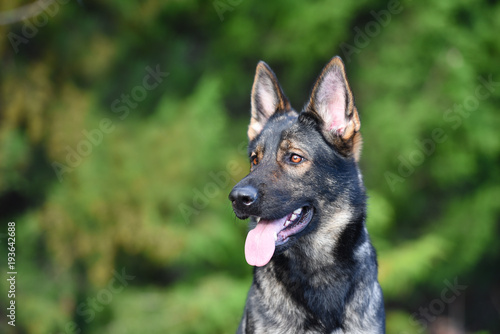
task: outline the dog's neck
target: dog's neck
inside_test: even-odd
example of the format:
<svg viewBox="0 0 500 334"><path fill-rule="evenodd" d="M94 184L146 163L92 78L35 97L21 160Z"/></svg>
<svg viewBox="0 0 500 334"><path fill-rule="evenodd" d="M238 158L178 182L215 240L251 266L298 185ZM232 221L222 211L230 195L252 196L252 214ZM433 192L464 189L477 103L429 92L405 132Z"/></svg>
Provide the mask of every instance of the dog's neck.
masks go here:
<svg viewBox="0 0 500 334"><path fill-rule="evenodd" d="M311 248L292 247L283 253L276 254L267 266L255 269L254 278L254 284L264 298L269 300L268 308L274 308L277 313L284 312L301 314L303 318L300 322L315 323L319 329L332 330L341 324L345 316L347 305L354 289L358 290L372 285L368 284L377 281L377 268L373 261L375 254L368 237L364 222L364 212L344 226L342 231L337 237L325 235L318 239L318 235L304 236L320 242L310 243ZM329 244L320 241L329 239ZM355 275L360 280L351 280ZM357 282L358 286L352 286L353 282ZM274 292L273 289L282 289Z"/></svg>

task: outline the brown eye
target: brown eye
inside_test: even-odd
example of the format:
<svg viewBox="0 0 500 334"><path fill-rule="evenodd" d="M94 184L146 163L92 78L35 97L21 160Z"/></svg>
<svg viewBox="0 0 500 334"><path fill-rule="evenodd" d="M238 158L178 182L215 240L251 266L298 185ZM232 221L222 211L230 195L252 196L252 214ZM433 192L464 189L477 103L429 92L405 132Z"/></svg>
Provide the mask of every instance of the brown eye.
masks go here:
<svg viewBox="0 0 500 334"><path fill-rule="evenodd" d="M258 156L254 156L252 159L252 165L257 165L259 162L258 158L256 157Z"/></svg>
<svg viewBox="0 0 500 334"><path fill-rule="evenodd" d="M293 163L297 164L303 161L303 158L301 156L294 154L290 157L290 161Z"/></svg>

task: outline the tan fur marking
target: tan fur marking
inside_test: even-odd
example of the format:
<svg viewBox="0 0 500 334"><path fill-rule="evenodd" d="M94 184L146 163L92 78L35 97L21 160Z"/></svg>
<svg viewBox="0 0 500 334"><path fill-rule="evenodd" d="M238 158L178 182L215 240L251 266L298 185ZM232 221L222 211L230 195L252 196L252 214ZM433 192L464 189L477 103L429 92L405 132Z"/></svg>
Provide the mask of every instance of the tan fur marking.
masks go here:
<svg viewBox="0 0 500 334"><path fill-rule="evenodd" d="M361 154L362 146L363 142L361 134L359 132L355 134L353 140L353 146L352 150L354 155L354 158L356 162L359 162Z"/></svg>
<svg viewBox="0 0 500 334"><path fill-rule="evenodd" d="M299 148L289 139L284 139L280 144L277 155L277 163L281 165L283 169L287 169L289 173L296 176L300 176L307 172L311 168L312 164L309 154L305 151ZM291 165L284 162L285 156L291 153L297 154L306 159L304 161L296 165Z"/></svg>

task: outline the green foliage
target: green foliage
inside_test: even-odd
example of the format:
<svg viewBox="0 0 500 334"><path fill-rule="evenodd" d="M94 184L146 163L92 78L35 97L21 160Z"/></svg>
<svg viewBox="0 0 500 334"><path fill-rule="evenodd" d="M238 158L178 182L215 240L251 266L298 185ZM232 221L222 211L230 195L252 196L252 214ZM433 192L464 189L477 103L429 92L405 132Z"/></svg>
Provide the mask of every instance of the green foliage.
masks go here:
<svg viewBox="0 0 500 334"><path fill-rule="evenodd" d="M361 116L364 144L361 164L369 196L367 225L379 256L379 275L387 304L387 333L410 333L433 332L433 324L416 323L414 314L440 296L446 282L458 277L467 285L466 329L499 331L494 316L479 318L482 313L495 314L493 303L476 302L498 290L500 250L496 238L499 232L500 192L500 142L498 138L500 88L498 3L481 1L400 2L398 10L390 12L390 1L318 2L281 1L265 2L141 1L82 1L60 4L57 14L48 16L47 24L39 26L34 36L26 36L26 24L35 24L34 18L0 27L0 221L16 221L18 273L17 322L15 328L0 322L0 333L106 333L232 333L236 329L251 280L251 268L244 262L243 249L246 225L236 219L226 198L232 186L249 171L245 148L250 92L255 66L261 58L272 66L296 109L300 109L320 68L335 54L343 57ZM102 297L117 271L124 270L135 277L124 289L112 294L112 300L91 307L88 299ZM144 79L156 67L169 74L149 90ZM0 5L1 13L28 3L19 0ZM0 231L1 261L6 258L4 230ZM23 43L13 45L12 34L26 39ZM91 308L95 314L91 321L81 307ZM387 13L383 23L372 13ZM454 316L445 311L437 315L443 319ZM0 299L0 307L7 307L6 299ZM2 291L8 289L5 281L0 284ZM368 29L378 24L378 33Z"/></svg>
<svg viewBox="0 0 500 334"><path fill-rule="evenodd" d="M233 333L239 322L244 304L244 299L240 298L245 295L248 289L248 282L235 280L224 275L211 275L193 284L187 285L183 284L173 285L169 290L153 288L130 289L117 297L116 301L117 305L115 317L104 328L95 333L187 333ZM138 313L145 316L137 317Z"/></svg>

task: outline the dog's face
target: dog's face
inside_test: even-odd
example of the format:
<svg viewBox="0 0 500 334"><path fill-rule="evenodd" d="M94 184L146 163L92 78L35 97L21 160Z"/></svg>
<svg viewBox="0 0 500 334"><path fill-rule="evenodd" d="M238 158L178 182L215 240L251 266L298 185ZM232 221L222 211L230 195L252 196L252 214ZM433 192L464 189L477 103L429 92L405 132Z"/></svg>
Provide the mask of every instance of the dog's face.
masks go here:
<svg viewBox="0 0 500 334"><path fill-rule="evenodd" d="M336 57L327 64L314 86L308 103L300 114L292 109L272 70L263 61L258 64L252 92L252 116L248 131L251 172L235 186L229 196L235 213L239 219L251 218L251 228L245 246L246 259L249 264L259 266L267 264L276 251L280 252L286 250L303 236L318 230L318 225L325 223L337 204L341 205L346 196L359 186L361 182L357 166L361 145L360 126L359 118L345 74L344 66L340 58Z"/></svg>

